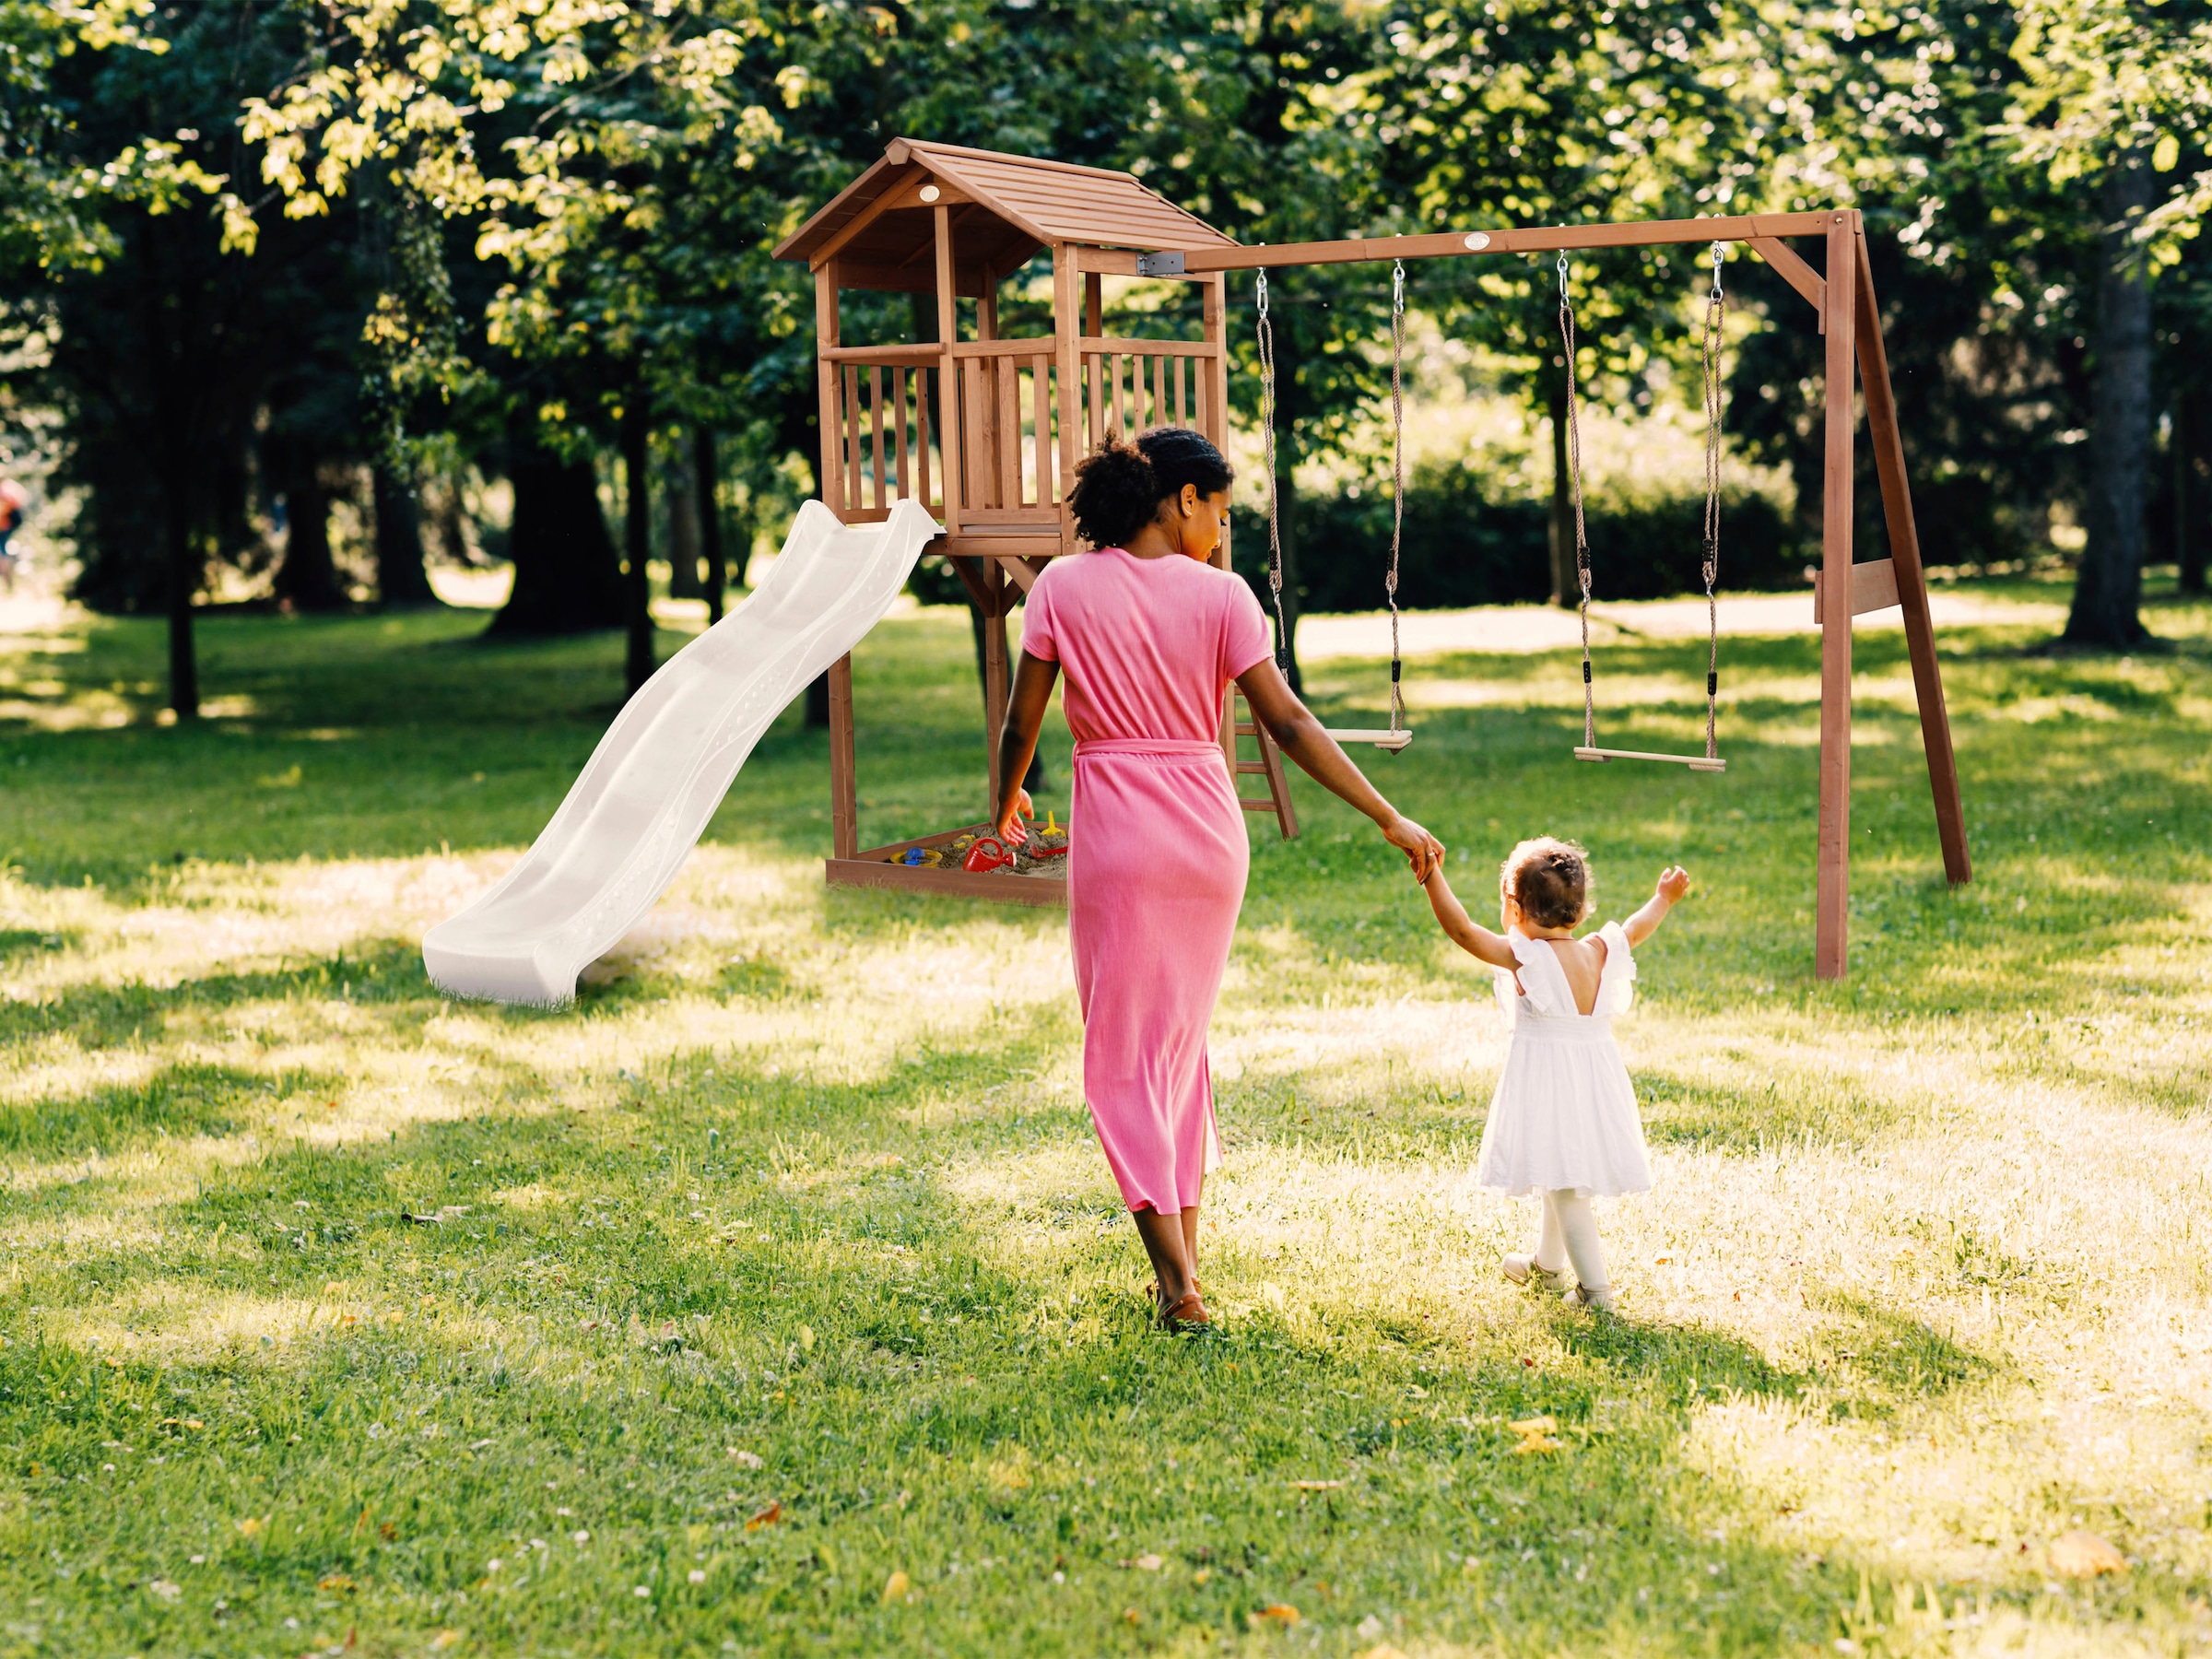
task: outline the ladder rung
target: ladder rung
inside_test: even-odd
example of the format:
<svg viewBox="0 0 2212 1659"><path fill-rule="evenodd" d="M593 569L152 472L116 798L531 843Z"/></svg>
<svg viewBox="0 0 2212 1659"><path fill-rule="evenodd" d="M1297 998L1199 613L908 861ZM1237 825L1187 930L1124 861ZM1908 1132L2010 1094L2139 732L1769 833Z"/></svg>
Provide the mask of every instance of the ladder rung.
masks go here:
<svg viewBox="0 0 2212 1659"><path fill-rule="evenodd" d="M1240 804L1245 811L1265 811L1272 812L1277 810L1277 803L1271 798L1241 798Z"/></svg>
<svg viewBox="0 0 2212 1659"><path fill-rule="evenodd" d="M1269 770L1265 762L1244 761L1240 760L1235 765L1235 771L1241 774L1255 774L1265 773Z"/></svg>
<svg viewBox="0 0 2212 1659"><path fill-rule="evenodd" d="M1613 759L1625 759L1682 764L1693 771L1724 772L1726 766L1725 760L1699 755L1682 755L1578 747L1573 751L1574 759L1601 763Z"/></svg>
<svg viewBox="0 0 2212 1659"><path fill-rule="evenodd" d="M1257 726L1251 724L1238 723L1235 727L1235 735L1239 736L1256 736L1260 734Z"/></svg>

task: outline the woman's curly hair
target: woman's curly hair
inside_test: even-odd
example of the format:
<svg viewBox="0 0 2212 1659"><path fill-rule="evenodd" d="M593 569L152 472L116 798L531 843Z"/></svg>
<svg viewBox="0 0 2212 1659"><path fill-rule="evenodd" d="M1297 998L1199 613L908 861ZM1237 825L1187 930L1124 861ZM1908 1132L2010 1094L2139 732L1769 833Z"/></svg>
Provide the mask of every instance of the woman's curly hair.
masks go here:
<svg viewBox="0 0 2212 1659"><path fill-rule="evenodd" d="M1077 465L1069 500L1078 534L1094 547L1122 547L1156 516L1161 502L1178 495L1185 484L1194 485L1203 498L1230 488L1234 471L1216 446L1201 433L1184 427L1158 427L1139 434L1133 442L1111 435Z"/></svg>
<svg viewBox="0 0 2212 1659"><path fill-rule="evenodd" d="M1500 865L1500 896L1516 900L1524 918L1540 927L1574 927L1590 914L1593 882L1586 851L1579 846L1549 836L1520 841Z"/></svg>

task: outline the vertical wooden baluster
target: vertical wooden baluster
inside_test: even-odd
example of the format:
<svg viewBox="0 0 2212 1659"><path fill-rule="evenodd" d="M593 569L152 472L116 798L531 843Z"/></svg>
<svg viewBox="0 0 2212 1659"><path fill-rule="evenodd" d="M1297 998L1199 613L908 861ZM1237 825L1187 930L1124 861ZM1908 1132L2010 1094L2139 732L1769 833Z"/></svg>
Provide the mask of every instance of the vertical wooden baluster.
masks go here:
<svg viewBox="0 0 2212 1659"><path fill-rule="evenodd" d="M1088 383L1086 406L1088 421L1085 436L1084 451L1088 453L1096 449L1104 435L1104 353L1086 353L1083 359L1083 370Z"/></svg>
<svg viewBox="0 0 2212 1659"><path fill-rule="evenodd" d="M1052 402L1052 359L1041 357L1033 360L1034 441L1036 504L1041 507L1052 506L1055 501Z"/></svg>
<svg viewBox="0 0 2212 1659"><path fill-rule="evenodd" d="M996 359L998 406L998 465L1000 506L1007 510L1022 505L1022 463L1018 378L1021 359L1014 358Z"/></svg>
<svg viewBox="0 0 2212 1659"><path fill-rule="evenodd" d="M1184 382L1186 359L1179 356L1171 359L1172 367L1173 415L1174 421L1178 426L1186 425Z"/></svg>
<svg viewBox="0 0 2212 1659"><path fill-rule="evenodd" d="M907 499L910 494L910 430L908 414L908 369L901 364L892 370L892 411L896 438L896 487L898 499Z"/></svg>
<svg viewBox="0 0 2212 1659"><path fill-rule="evenodd" d="M883 396L883 373L880 366L871 365L869 371L871 415L873 433L873 472L875 508L888 513L889 503L887 493Z"/></svg>
<svg viewBox="0 0 2212 1659"><path fill-rule="evenodd" d="M932 499L930 477L930 391L931 371L925 366L917 368L915 374L916 465L917 482L916 498L935 514L938 508Z"/></svg>
<svg viewBox="0 0 2212 1659"><path fill-rule="evenodd" d="M843 367L845 462L848 510L857 512L865 508L865 483L861 474L861 417L858 388L858 371L856 365L847 364Z"/></svg>
<svg viewBox="0 0 2212 1659"><path fill-rule="evenodd" d="M1124 356L1118 353L1111 358L1112 388L1113 420L1113 434L1117 439L1125 440L1128 434L1124 391Z"/></svg>

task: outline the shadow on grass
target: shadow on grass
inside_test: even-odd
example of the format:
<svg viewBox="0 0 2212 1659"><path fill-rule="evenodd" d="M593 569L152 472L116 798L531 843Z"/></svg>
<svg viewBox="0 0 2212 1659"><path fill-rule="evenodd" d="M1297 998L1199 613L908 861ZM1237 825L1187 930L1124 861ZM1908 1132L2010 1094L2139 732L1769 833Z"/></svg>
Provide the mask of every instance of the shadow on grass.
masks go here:
<svg viewBox="0 0 2212 1659"><path fill-rule="evenodd" d="M1647 1137L1652 1143L1694 1151L1752 1157L1782 1144L1811 1143L1844 1148L1869 1144L1903 1115L1895 1104L1871 1097L1846 1079L1830 1077L1772 1080L1752 1088L1684 1078L1664 1070L1641 1067L1635 1072Z"/></svg>
<svg viewBox="0 0 2212 1659"><path fill-rule="evenodd" d="M339 1083L335 1077L305 1071L289 1071L274 1077L231 1066L201 1063L164 1065L143 1083L104 1086L80 1094L51 1096L24 1106L0 1106L0 1155L38 1159L92 1154L111 1156L164 1137L231 1135L264 1124L273 1101L289 1093L334 1089Z"/></svg>

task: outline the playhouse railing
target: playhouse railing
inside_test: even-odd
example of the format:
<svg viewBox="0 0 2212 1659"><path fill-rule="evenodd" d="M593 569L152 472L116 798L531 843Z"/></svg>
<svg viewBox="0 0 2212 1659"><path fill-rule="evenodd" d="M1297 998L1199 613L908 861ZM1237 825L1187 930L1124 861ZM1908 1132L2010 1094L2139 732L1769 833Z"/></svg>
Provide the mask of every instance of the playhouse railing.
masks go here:
<svg viewBox="0 0 2212 1659"><path fill-rule="evenodd" d="M1062 505L1070 479L1062 477L1059 342L1049 336L958 342L948 355L935 345L829 347L820 356L834 368L836 444L828 448L833 477L824 480L826 498L847 523L881 522L896 500L913 498L962 535L1059 536L1065 527ZM1222 347L1213 343L1083 336L1077 341L1076 405L1082 424L1077 453L1088 452L1108 433L1126 437L1159 424L1190 424L1218 434L1222 425ZM944 435L948 428L957 434L959 488L947 504Z"/></svg>

